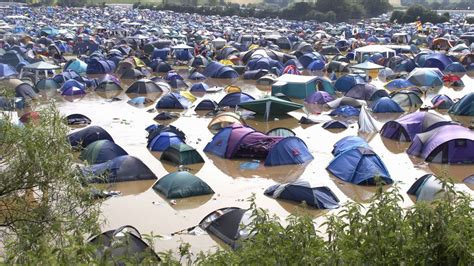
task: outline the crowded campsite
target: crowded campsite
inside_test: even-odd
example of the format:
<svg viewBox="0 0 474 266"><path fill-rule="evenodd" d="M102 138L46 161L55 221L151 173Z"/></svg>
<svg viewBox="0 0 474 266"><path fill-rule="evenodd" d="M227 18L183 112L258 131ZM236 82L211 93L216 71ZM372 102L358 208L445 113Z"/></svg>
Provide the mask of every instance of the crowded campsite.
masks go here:
<svg viewBox="0 0 474 266"><path fill-rule="evenodd" d="M285 222L286 217L303 213L310 216L319 229L329 215L337 214L346 204L354 202L366 207L377 192L398 188L404 207L437 199L446 188L443 180L450 179L456 191L472 194L474 167L474 24L466 23L463 16L452 16L450 22L437 24L418 22L401 24L390 22L388 15L351 23L340 23L194 14L110 6L87 8L13 6L0 9L0 122L27 129L40 126L51 105L57 109L67 130L66 140L73 158L68 168L77 170L82 185L91 188L90 193L100 205L100 230L89 242L104 247L96 251L97 256L106 257L110 247L114 256L127 254L141 261L145 253L159 260L160 252L179 249L182 243L189 243L194 254L220 248L236 250L259 234L244 225L253 224L252 203ZM114 240L125 235L130 239L125 250L113 246ZM152 243L145 242L145 235L161 235Z"/></svg>

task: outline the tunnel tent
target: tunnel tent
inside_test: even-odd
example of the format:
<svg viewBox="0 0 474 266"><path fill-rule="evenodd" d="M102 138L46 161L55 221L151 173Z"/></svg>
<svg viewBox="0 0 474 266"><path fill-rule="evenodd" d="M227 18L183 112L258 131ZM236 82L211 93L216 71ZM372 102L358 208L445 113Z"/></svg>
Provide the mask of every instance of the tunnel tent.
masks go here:
<svg viewBox="0 0 474 266"><path fill-rule="evenodd" d="M83 129L71 133L67 136L68 140L72 147L79 148L84 148L95 141L100 140L105 140L114 141L110 134L106 130L99 126L90 126Z"/></svg>
<svg viewBox="0 0 474 266"><path fill-rule="evenodd" d="M119 156L128 155L128 154L123 148L111 141L106 139L101 140L97 140L88 145L80 154L79 159L86 161L90 164L94 164L103 163L113 159Z"/></svg>
<svg viewBox="0 0 474 266"><path fill-rule="evenodd" d="M425 174L414 182L407 192L407 194L415 196L417 201L431 201L441 196L443 192L443 187L442 183L438 179L438 178L431 174Z"/></svg>
<svg viewBox="0 0 474 266"><path fill-rule="evenodd" d="M160 161L168 162L177 165L187 165L191 164L204 163L204 160L197 150L189 145L184 143L179 143L177 144L171 144L168 148L164 150L160 157Z"/></svg>
<svg viewBox="0 0 474 266"><path fill-rule="evenodd" d="M133 263L140 264L145 258L149 259L151 257L156 258L156 261L160 261L160 259L153 249L148 246L137 229L129 225L126 225L114 230L110 230L102 233L90 239L89 243L96 247L95 255L99 261L106 261L120 265L127 263ZM127 261L122 261L125 257Z"/></svg>
<svg viewBox="0 0 474 266"><path fill-rule="evenodd" d="M164 196L168 199L174 199L205 195L214 194L214 192L210 186L198 177L192 174L187 171L177 171L164 176L157 181L153 186L153 189Z"/></svg>
<svg viewBox="0 0 474 266"><path fill-rule="evenodd" d="M92 177L88 181L92 183L110 183L131 181L146 180L152 180L157 178L152 171L139 159L135 157L128 155L122 155L124 156L119 156L103 163L96 164L82 168L82 171L86 177Z"/></svg>
<svg viewBox="0 0 474 266"><path fill-rule="evenodd" d="M303 203L303 202L309 206L319 209L335 209L339 207L339 200L333 192L326 186L318 186L308 179L303 179L301 178L296 181L284 184L276 184L269 187L264 191L264 194L275 199L281 199L295 202L299 203Z"/></svg>

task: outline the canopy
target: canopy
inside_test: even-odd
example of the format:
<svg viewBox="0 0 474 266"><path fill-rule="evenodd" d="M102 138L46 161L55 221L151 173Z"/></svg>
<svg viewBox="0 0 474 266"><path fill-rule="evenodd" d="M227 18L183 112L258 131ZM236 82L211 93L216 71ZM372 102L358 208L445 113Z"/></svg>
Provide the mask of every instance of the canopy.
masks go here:
<svg viewBox="0 0 474 266"><path fill-rule="evenodd" d="M289 112L301 109L303 105L289 101L283 100L279 98L272 96L268 96L261 99L248 101L243 103L240 103L239 106L245 109L256 113L257 114L264 115L265 120L268 120L270 116L275 116L285 114Z"/></svg>

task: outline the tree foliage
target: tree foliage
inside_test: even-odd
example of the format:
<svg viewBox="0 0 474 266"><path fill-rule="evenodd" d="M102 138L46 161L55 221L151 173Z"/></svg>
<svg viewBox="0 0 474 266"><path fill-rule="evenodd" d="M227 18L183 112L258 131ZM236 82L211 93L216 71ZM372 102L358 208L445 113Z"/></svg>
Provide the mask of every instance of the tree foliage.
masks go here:
<svg viewBox="0 0 474 266"><path fill-rule="evenodd" d="M397 21L399 23L409 23L414 22L419 20L423 23L427 22L436 23L442 23L450 20L450 16L449 18L449 13L444 13L443 15L439 15L434 11L427 8L421 5L411 5L405 12L401 11L395 11L392 13L391 20L393 22Z"/></svg>

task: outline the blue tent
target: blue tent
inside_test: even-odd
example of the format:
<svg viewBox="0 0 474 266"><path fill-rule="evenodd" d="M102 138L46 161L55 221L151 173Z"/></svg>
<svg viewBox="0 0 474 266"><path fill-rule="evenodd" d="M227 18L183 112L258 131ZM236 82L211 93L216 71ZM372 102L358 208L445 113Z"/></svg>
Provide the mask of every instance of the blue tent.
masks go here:
<svg viewBox="0 0 474 266"><path fill-rule="evenodd" d="M346 117L353 116L359 116L360 112L360 109L347 105L342 105L335 109L336 110L331 111L329 115L332 116L342 116Z"/></svg>
<svg viewBox="0 0 474 266"><path fill-rule="evenodd" d="M393 183L389 173L379 156L375 152L368 148L359 147L347 150L339 154L331 161L326 169L332 174L344 181L360 185L366 184L367 185L374 185L377 177L387 184Z"/></svg>
<svg viewBox="0 0 474 266"><path fill-rule="evenodd" d="M63 85L62 84L61 91L64 91L63 92L73 87L80 88L78 89L85 90L86 88L86 86L78 81L73 79L69 79L71 80L67 80Z"/></svg>
<svg viewBox="0 0 474 266"><path fill-rule="evenodd" d="M25 99L26 100L34 99L37 98L37 95L32 86L28 83L25 82L20 84L15 88L15 97L21 97Z"/></svg>
<svg viewBox="0 0 474 266"><path fill-rule="evenodd" d="M72 133L67 136L68 140L72 147L86 147L93 142L99 140L108 140L113 142L114 140L106 130L99 126L90 126L83 129L76 131Z"/></svg>
<svg viewBox="0 0 474 266"><path fill-rule="evenodd" d="M121 182L130 181L145 180L156 179L156 177L150 169L139 159L135 157L128 155L123 155L106 162L89 166L82 169L83 173L87 175L95 176L89 180L89 182L96 183L104 183Z"/></svg>
<svg viewBox="0 0 474 266"><path fill-rule="evenodd" d="M250 95L246 93L240 92L236 92L234 93L230 93L226 95L221 99L219 103L218 102L219 107L227 107L225 106L231 107L235 107L240 104L246 102L251 101L256 99Z"/></svg>
<svg viewBox="0 0 474 266"><path fill-rule="evenodd" d="M336 90L341 92L345 92L349 91L352 87L358 84L365 84L366 82L362 76L355 74L347 74L337 79L334 85L334 87Z"/></svg>
<svg viewBox="0 0 474 266"><path fill-rule="evenodd" d="M151 58L152 60L155 59L159 58L160 59L163 61L166 61L168 56L170 52L170 49L168 48L163 48L161 49L155 48L152 53Z"/></svg>
<svg viewBox="0 0 474 266"><path fill-rule="evenodd" d="M173 93L168 94L164 96L158 101L156 105L156 109L186 109L190 107L191 103L191 102L184 97L178 93Z"/></svg>
<svg viewBox="0 0 474 266"><path fill-rule="evenodd" d="M216 110L218 108L218 104L214 101L213 100L205 99L206 100L202 100L195 108L195 111L206 110Z"/></svg>
<svg viewBox="0 0 474 266"><path fill-rule="evenodd" d="M144 106L153 103L153 100L152 100L148 98L143 96L139 96L131 99L126 102L129 104L135 106Z"/></svg>
<svg viewBox="0 0 474 266"><path fill-rule="evenodd" d="M67 62L64 68L64 70L72 70L79 74L86 73L87 69L87 64L81 60L77 59L75 59Z"/></svg>
<svg viewBox="0 0 474 266"><path fill-rule="evenodd" d="M346 122L342 121L335 120L331 120L326 122L321 126L325 129L347 129L348 125Z"/></svg>
<svg viewBox="0 0 474 266"><path fill-rule="evenodd" d="M443 94L440 94L435 96L431 99L431 103L432 103L434 108L441 109L449 109L454 103L452 99L448 96Z"/></svg>
<svg viewBox="0 0 474 266"><path fill-rule="evenodd" d="M265 190L264 194L268 196L272 197L276 199L282 199L286 200L300 203L305 202L309 206L314 207L318 209L334 209L339 207L339 200L335 195L328 187L324 186L316 186L311 184L309 180L299 179L293 182L285 184L277 184L270 187Z"/></svg>
<svg viewBox="0 0 474 266"><path fill-rule="evenodd" d="M345 151L355 148L361 147L366 148L370 148L369 144L363 138L356 136L348 136L343 138L336 142L333 146L332 154L335 156L339 155Z"/></svg>
<svg viewBox="0 0 474 266"><path fill-rule="evenodd" d="M282 73L281 72L284 68L283 64L278 61L268 57L261 57L259 58L251 59L247 64L247 65L248 70L255 70L264 69L270 71L274 68L278 69L278 73Z"/></svg>
<svg viewBox="0 0 474 266"><path fill-rule="evenodd" d="M202 80L207 79L205 78L207 77L202 74L196 71L194 72L188 76L188 79L193 80Z"/></svg>
<svg viewBox="0 0 474 266"><path fill-rule="evenodd" d="M351 97L357 99L369 101L375 101L383 97L387 97L389 96L386 90L380 89L379 89L373 85L369 84L356 84L348 91L345 94L346 97Z"/></svg>
<svg viewBox="0 0 474 266"><path fill-rule="evenodd" d="M206 67L203 72L203 75L207 77L214 78L235 78L239 77L239 74L232 68L228 66L226 66L217 62L210 62Z"/></svg>
<svg viewBox="0 0 474 266"><path fill-rule="evenodd" d="M444 54L438 53L433 53L426 56L425 59L423 66L425 68L437 68L442 71L445 70L446 67L452 63L452 60Z"/></svg>
<svg viewBox="0 0 474 266"><path fill-rule="evenodd" d="M304 141L297 137L286 137L277 143L270 149L268 154L265 160L265 166L289 165L290 164L302 164L313 159L314 158L309 151Z"/></svg>
<svg viewBox="0 0 474 266"><path fill-rule="evenodd" d="M80 88L73 86L61 91L61 95L68 96L86 95L86 91Z"/></svg>
<svg viewBox="0 0 474 266"><path fill-rule="evenodd" d="M97 59L98 58L93 58L87 62L87 66L86 73L89 74L104 74L111 73L115 70L116 66L114 62L109 60Z"/></svg>
<svg viewBox="0 0 474 266"><path fill-rule="evenodd" d="M181 50L177 50L175 51L175 55L176 59L183 61L188 61L192 59L193 57L189 50L187 49L183 49Z"/></svg>
<svg viewBox="0 0 474 266"><path fill-rule="evenodd" d="M0 78L3 78L13 76L18 74L16 70L11 66L7 64L1 64L0 62Z"/></svg>
<svg viewBox="0 0 474 266"><path fill-rule="evenodd" d="M325 66L325 62L320 60L316 60L312 62L307 66L307 68L308 70L313 71L319 71L323 70Z"/></svg>
<svg viewBox="0 0 474 266"><path fill-rule="evenodd" d="M105 140L98 140L93 142L86 147L80 154L79 159L85 160L90 164L96 164L106 162L120 156L129 154L124 150L120 146L109 140L103 139Z"/></svg>
<svg viewBox="0 0 474 266"><path fill-rule="evenodd" d="M395 102L395 101L388 97L383 97L374 102L374 103L371 108L374 113L401 113L405 111Z"/></svg>
<svg viewBox="0 0 474 266"><path fill-rule="evenodd" d="M474 116L474 92L465 95L449 109L449 112L455 115L466 116Z"/></svg>
<svg viewBox="0 0 474 266"><path fill-rule="evenodd" d="M206 83L202 82L198 82L200 83L196 83L191 86L190 89L191 92L208 92L206 91L210 88L209 87Z"/></svg>
<svg viewBox="0 0 474 266"><path fill-rule="evenodd" d="M457 62L453 62L445 68L444 73L458 74L462 75L466 73L467 71L466 69L461 63Z"/></svg>
<svg viewBox="0 0 474 266"><path fill-rule="evenodd" d="M299 57L298 59L301 64L304 68L308 68L309 65L313 62L317 60L324 62L326 61L324 57L320 54L316 52L311 52L313 53L307 53Z"/></svg>
<svg viewBox="0 0 474 266"><path fill-rule="evenodd" d="M152 151L157 151L161 152L165 150L173 144L180 144L185 142L176 134L171 132L161 132L161 133L153 138L148 146L149 150Z"/></svg>

